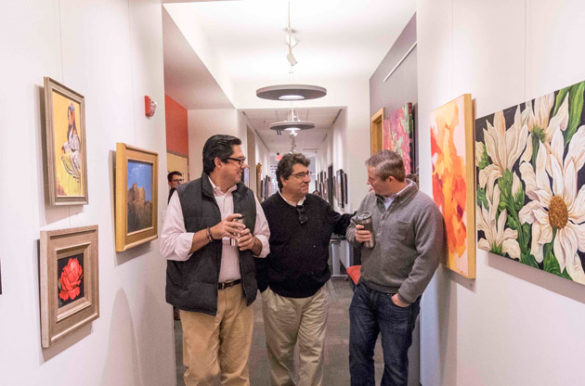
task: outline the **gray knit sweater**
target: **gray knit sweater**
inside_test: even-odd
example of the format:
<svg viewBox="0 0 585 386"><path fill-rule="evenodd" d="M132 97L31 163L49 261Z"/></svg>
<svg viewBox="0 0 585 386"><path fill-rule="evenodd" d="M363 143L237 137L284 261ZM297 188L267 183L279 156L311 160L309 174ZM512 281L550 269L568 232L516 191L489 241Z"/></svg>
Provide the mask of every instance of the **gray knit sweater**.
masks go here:
<svg viewBox="0 0 585 386"><path fill-rule="evenodd" d="M368 193L361 203L358 213L368 211L372 214L375 239L375 248L361 247L362 257L361 276L367 286L375 290L388 293L398 293L401 299L408 303L412 303L422 294L432 277L445 252L444 227L442 215L430 197L419 191L416 184L408 179L409 184L395 198L388 208L384 208L383 199L372 192ZM355 216L347 230L346 237L350 242L360 244L355 241Z"/></svg>

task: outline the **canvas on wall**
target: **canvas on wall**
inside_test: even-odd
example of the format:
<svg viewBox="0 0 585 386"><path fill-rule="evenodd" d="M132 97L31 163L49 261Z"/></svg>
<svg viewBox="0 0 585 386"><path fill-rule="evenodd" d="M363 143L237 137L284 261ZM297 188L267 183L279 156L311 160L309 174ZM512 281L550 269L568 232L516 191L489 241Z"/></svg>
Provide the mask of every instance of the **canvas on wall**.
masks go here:
<svg viewBox="0 0 585 386"><path fill-rule="evenodd" d="M82 95L48 77L44 77L45 128L44 135L45 148L47 191L48 202L53 205L75 205L88 203L87 181L85 119L85 101Z"/></svg>
<svg viewBox="0 0 585 386"><path fill-rule="evenodd" d="M448 248L446 266L450 269L467 278L475 278L475 225L474 174L472 101L470 94L465 94L436 109L431 114L431 149L433 198L444 217Z"/></svg>
<svg viewBox="0 0 585 386"><path fill-rule="evenodd" d="M476 123L477 213L478 244L480 248L579 283L585 284L585 274L583 268L585 261L585 183L585 122L583 112L585 81L576 84L478 119Z"/></svg>
<svg viewBox="0 0 585 386"><path fill-rule="evenodd" d="M144 150L121 143L117 143L116 150L116 186L115 190L116 208L116 219L115 223L116 233L116 251L120 252L157 238L157 212L158 157L157 153Z"/></svg>
<svg viewBox="0 0 585 386"><path fill-rule="evenodd" d="M403 159L406 175L416 173L415 154L414 116L412 103L407 103L390 115L388 120L384 120L382 128L382 135L383 149L397 152Z"/></svg>

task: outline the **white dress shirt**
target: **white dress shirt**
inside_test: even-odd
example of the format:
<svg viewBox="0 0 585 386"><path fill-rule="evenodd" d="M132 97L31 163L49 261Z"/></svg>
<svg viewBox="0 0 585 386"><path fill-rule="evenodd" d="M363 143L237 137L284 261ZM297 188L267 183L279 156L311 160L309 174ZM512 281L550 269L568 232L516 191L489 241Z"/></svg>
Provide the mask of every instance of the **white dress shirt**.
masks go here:
<svg viewBox="0 0 585 386"><path fill-rule="evenodd" d="M194 233L186 231L181 204L176 191L172 196L167 209L161 233L160 251L167 260L185 261L190 258L189 252L192 246L192 241ZM222 241L222 253L219 282L226 282L241 279L237 247L230 245L230 238L224 237ZM256 216L254 234L262 244L262 250L257 257L264 258L269 254L269 241L270 233L268 224L261 206L254 196L256 207ZM222 220L234 212L232 192L237 189L235 185L225 193L209 178L216 202L220 210Z"/></svg>

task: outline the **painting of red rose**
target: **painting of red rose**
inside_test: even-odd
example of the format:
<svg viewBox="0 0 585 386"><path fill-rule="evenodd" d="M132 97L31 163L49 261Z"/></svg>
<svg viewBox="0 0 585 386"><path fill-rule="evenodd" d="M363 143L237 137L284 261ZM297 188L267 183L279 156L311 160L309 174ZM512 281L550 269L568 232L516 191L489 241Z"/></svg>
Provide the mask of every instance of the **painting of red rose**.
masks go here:
<svg viewBox="0 0 585 386"><path fill-rule="evenodd" d="M76 299L84 296L83 273L83 254L62 258L58 260L58 286L59 308L70 303Z"/></svg>

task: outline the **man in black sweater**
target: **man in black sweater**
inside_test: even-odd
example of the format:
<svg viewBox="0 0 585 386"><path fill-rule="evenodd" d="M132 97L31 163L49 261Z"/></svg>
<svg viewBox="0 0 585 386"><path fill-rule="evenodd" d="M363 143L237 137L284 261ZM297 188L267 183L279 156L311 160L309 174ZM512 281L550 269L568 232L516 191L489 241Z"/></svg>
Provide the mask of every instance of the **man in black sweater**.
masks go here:
<svg viewBox="0 0 585 386"><path fill-rule="evenodd" d="M310 178L308 168L310 161L302 154L286 154L277 165L276 175L280 191L269 198L262 204L271 232L269 242L271 251L267 258L256 260L258 286L262 293L263 313L268 353L271 366L271 385L323 385L323 351L327 317L328 293L324 285L331 275L328 265L328 252L329 240L332 233L344 234L350 221L350 214L340 215L324 200L308 193ZM293 353L297 340L299 345L299 372L295 374Z"/></svg>

